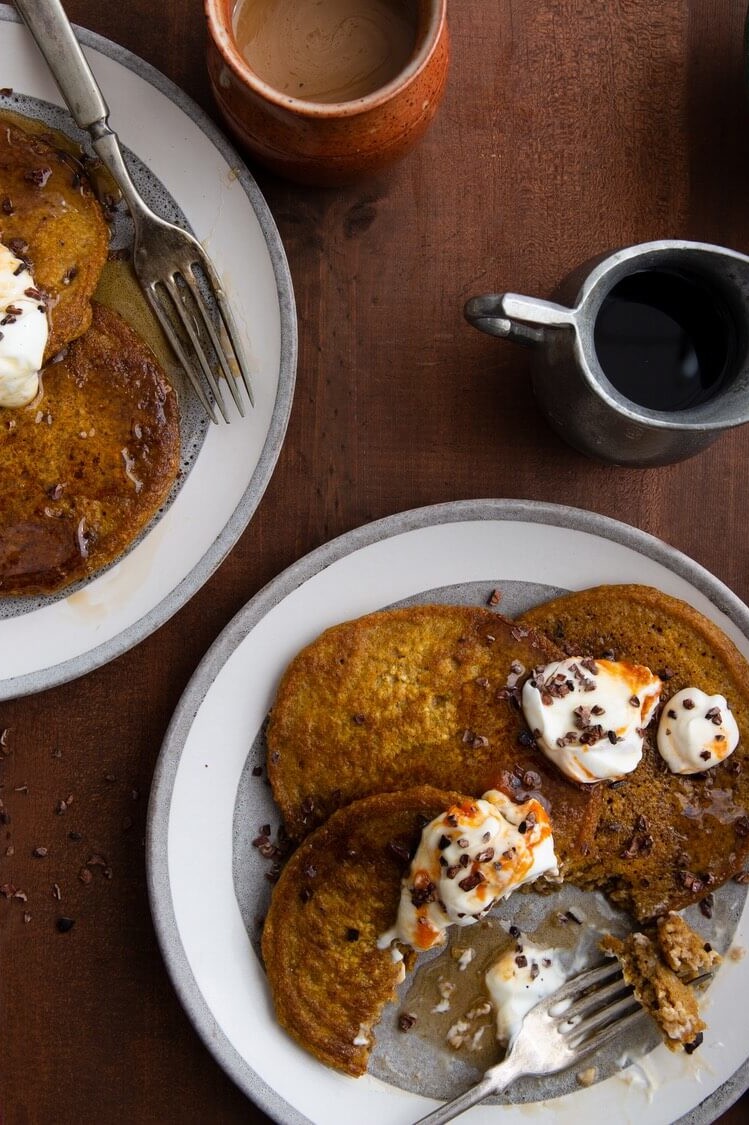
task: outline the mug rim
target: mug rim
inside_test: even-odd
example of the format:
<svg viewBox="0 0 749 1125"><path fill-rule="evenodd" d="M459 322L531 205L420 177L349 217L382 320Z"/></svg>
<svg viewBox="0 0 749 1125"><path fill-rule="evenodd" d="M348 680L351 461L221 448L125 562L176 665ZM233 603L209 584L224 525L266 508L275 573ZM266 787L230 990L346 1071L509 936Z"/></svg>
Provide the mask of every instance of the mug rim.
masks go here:
<svg viewBox="0 0 749 1125"><path fill-rule="evenodd" d="M386 104L392 97L406 89L427 67L439 44L447 19L447 0L425 0L432 8L421 46L395 78L371 93L360 98L338 102L318 102L294 97L283 93L259 77L237 48L232 31L232 16L238 0L204 0L204 10L211 39L221 55L225 64L232 70L241 83L269 103L298 116L313 119L340 119L359 115Z"/></svg>
<svg viewBox="0 0 749 1125"><path fill-rule="evenodd" d="M699 405L679 410L664 411L638 404L618 390L605 373L596 352L593 334L601 305L610 291L628 272L615 269L634 259L643 259L651 255L657 259L669 252L680 251L709 254L734 259L749 268L749 256L717 244L675 239L652 241L622 248L602 257L583 279L572 311L576 338L575 345L581 370L592 391L624 417L656 428L694 432L720 431L749 422L749 400L743 411L731 413L730 417L714 417L717 402L731 398L731 385L715 397ZM601 283L613 270L616 275L605 289Z"/></svg>

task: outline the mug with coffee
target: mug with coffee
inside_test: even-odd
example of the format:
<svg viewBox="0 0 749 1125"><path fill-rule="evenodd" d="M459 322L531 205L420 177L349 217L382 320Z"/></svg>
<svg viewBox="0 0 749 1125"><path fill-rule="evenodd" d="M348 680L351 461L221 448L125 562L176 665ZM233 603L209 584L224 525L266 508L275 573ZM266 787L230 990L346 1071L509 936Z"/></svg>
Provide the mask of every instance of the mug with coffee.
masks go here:
<svg viewBox="0 0 749 1125"><path fill-rule="evenodd" d="M204 0L209 33L208 72L216 102L239 143L271 170L304 183L329 186L348 183L386 167L409 152L430 125L445 90L449 58L446 0Z"/></svg>
<svg viewBox="0 0 749 1125"><path fill-rule="evenodd" d="M234 35L239 51L258 76L280 92L305 101L324 103L349 102L373 93L395 79L407 64L416 44L417 24L416 4L401 0L278 0L237 0L233 16Z"/></svg>
<svg viewBox="0 0 749 1125"><path fill-rule="evenodd" d="M556 295L567 305L514 294L489 294L469 300L464 311L469 322L482 331L533 346L532 379L535 398L551 426L579 451L608 463L636 467L656 466L686 459L710 445L724 430L749 421L749 256L718 246L687 241L665 240L625 248L578 269L565 280Z"/></svg>

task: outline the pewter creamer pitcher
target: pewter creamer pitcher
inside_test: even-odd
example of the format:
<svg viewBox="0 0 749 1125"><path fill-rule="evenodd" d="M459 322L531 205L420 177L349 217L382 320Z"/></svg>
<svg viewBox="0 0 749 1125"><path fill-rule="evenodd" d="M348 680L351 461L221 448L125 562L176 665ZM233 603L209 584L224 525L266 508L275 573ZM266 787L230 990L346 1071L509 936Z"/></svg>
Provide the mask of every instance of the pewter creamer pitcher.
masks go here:
<svg viewBox="0 0 749 1125"><path fill-rule="evenodd" d="M558 434L580 451L598 460L623 466L650 467L684 460L706 448L726 429L749 422L749 257L729 249L696 242L661 240L622 249L578 269L564 281L555 295L570 305L509 293L484 295L470 299L464 308L467 320L482 331L533 347L532 369L533 392L541 411ZM616 307L620 293L650 284L652 277L673 289L669 299L686 336L701 333L712 363L721 366L712 372L713 380L691 404L656 408L643 396L632 391L627 376L627 339L615 357L617 377L608 362L604 370L603 321ZM633 345L654 349L646 378L659 379L658 344L640 334ZM681 287L692 295L689 307L675 308ZM699 365L694 352L685 358L686 376Z"/></svg>

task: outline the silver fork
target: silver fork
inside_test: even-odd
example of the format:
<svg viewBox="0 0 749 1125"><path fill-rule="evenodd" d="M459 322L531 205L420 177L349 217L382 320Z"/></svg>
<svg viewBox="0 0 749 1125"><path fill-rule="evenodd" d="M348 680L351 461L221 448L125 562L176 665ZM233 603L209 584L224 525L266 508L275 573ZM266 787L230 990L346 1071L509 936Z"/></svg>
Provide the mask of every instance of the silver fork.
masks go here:
<svg viewBox="0 0 749 1125"><path fill-rule="evenodd" d="M254 402L248 367L234 319L222 286L208 255L192 235L155 214L144 202L128 173L117 136L108 123L109 109L81 49L60 0L15 0L15 5L34 38L77 125L91 134L92 146L119 185L134 223L133 267L140 284L166 336L199 399L212 421L217 422L214 402L226 422L230 421L218 379L223 378L241 415L245 415L239 381L240 376L251 406ZM215 325L208 304L212 297L220 315Z"/></svg>
<svg viewBox="0 0 749 1125"><path fill-rule="evenodd" d="M624 981L617 961L610 960L564 983L559 989L533 1007L526 1015L505 1059L488 1070L478 1084L418 1121L414 1125L444 1125L489 1096L503 1091L519 1077L553 1074L576 1064L611 1041L647 1015L635 998L631 988Z"/></svg>

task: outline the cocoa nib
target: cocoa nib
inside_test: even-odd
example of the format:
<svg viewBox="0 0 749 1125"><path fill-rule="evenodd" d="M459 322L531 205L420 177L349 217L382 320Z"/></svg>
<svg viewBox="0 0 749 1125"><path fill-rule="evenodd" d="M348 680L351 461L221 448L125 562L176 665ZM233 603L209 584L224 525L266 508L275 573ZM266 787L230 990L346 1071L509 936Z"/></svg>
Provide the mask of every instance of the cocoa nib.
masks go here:
<svg viewBox="0 0 749 1125"><path fill-rule="evenodd" d="M485 747L489 745L489 741L487 737L472 731L472 730L467 729L463 731L462 738L463 743L470 745L473 749L477 749Z"/></svg>
<svg viewBox="0 0 749 1125"><path fill-rule="evenodd" d="M641 832L636 832L624 850L620 852L620 858L633 858L639 855L649 854L653 847L653 838L650 834Z"/></svg>
<svg viewBox="0 0 749 1125"><path fill-rule="evenodd" d="M679 879L683 887L691 893L698 894L705 888L705 881L694 873L688 870L681 870L679 873Z"/></svg>
<svg viewBox="0 0 749 1125"><path fill-rule="evenodd" d="M472 890L485 881L485 878L480 871L473 871L463 879L458 884L461 889L467 892Z"/></svg>
<svg viewBox="0 0 749 1125"><path fill-rule="evenodd" d="M51 174L51 169L48 167L41 167L43 168L30 169L24 173L24 180L34 186L41 187L45 186Z"/></svg>
<svg viewBox="0 0 749 1125"><path fill-rule="evenodd" d="M423 879L414 885L411 894L411 900L414 907L418 908L435 901L436 897L436 888L434 883L427 879Z"/></svg>
<svg viewBox="0 0 749 1125"><path fill-rule="evenodd" d="M713 915L714 903L714 898L713 894L708 894L699 902L699 910L707 919L711 919Z"/></svg>

